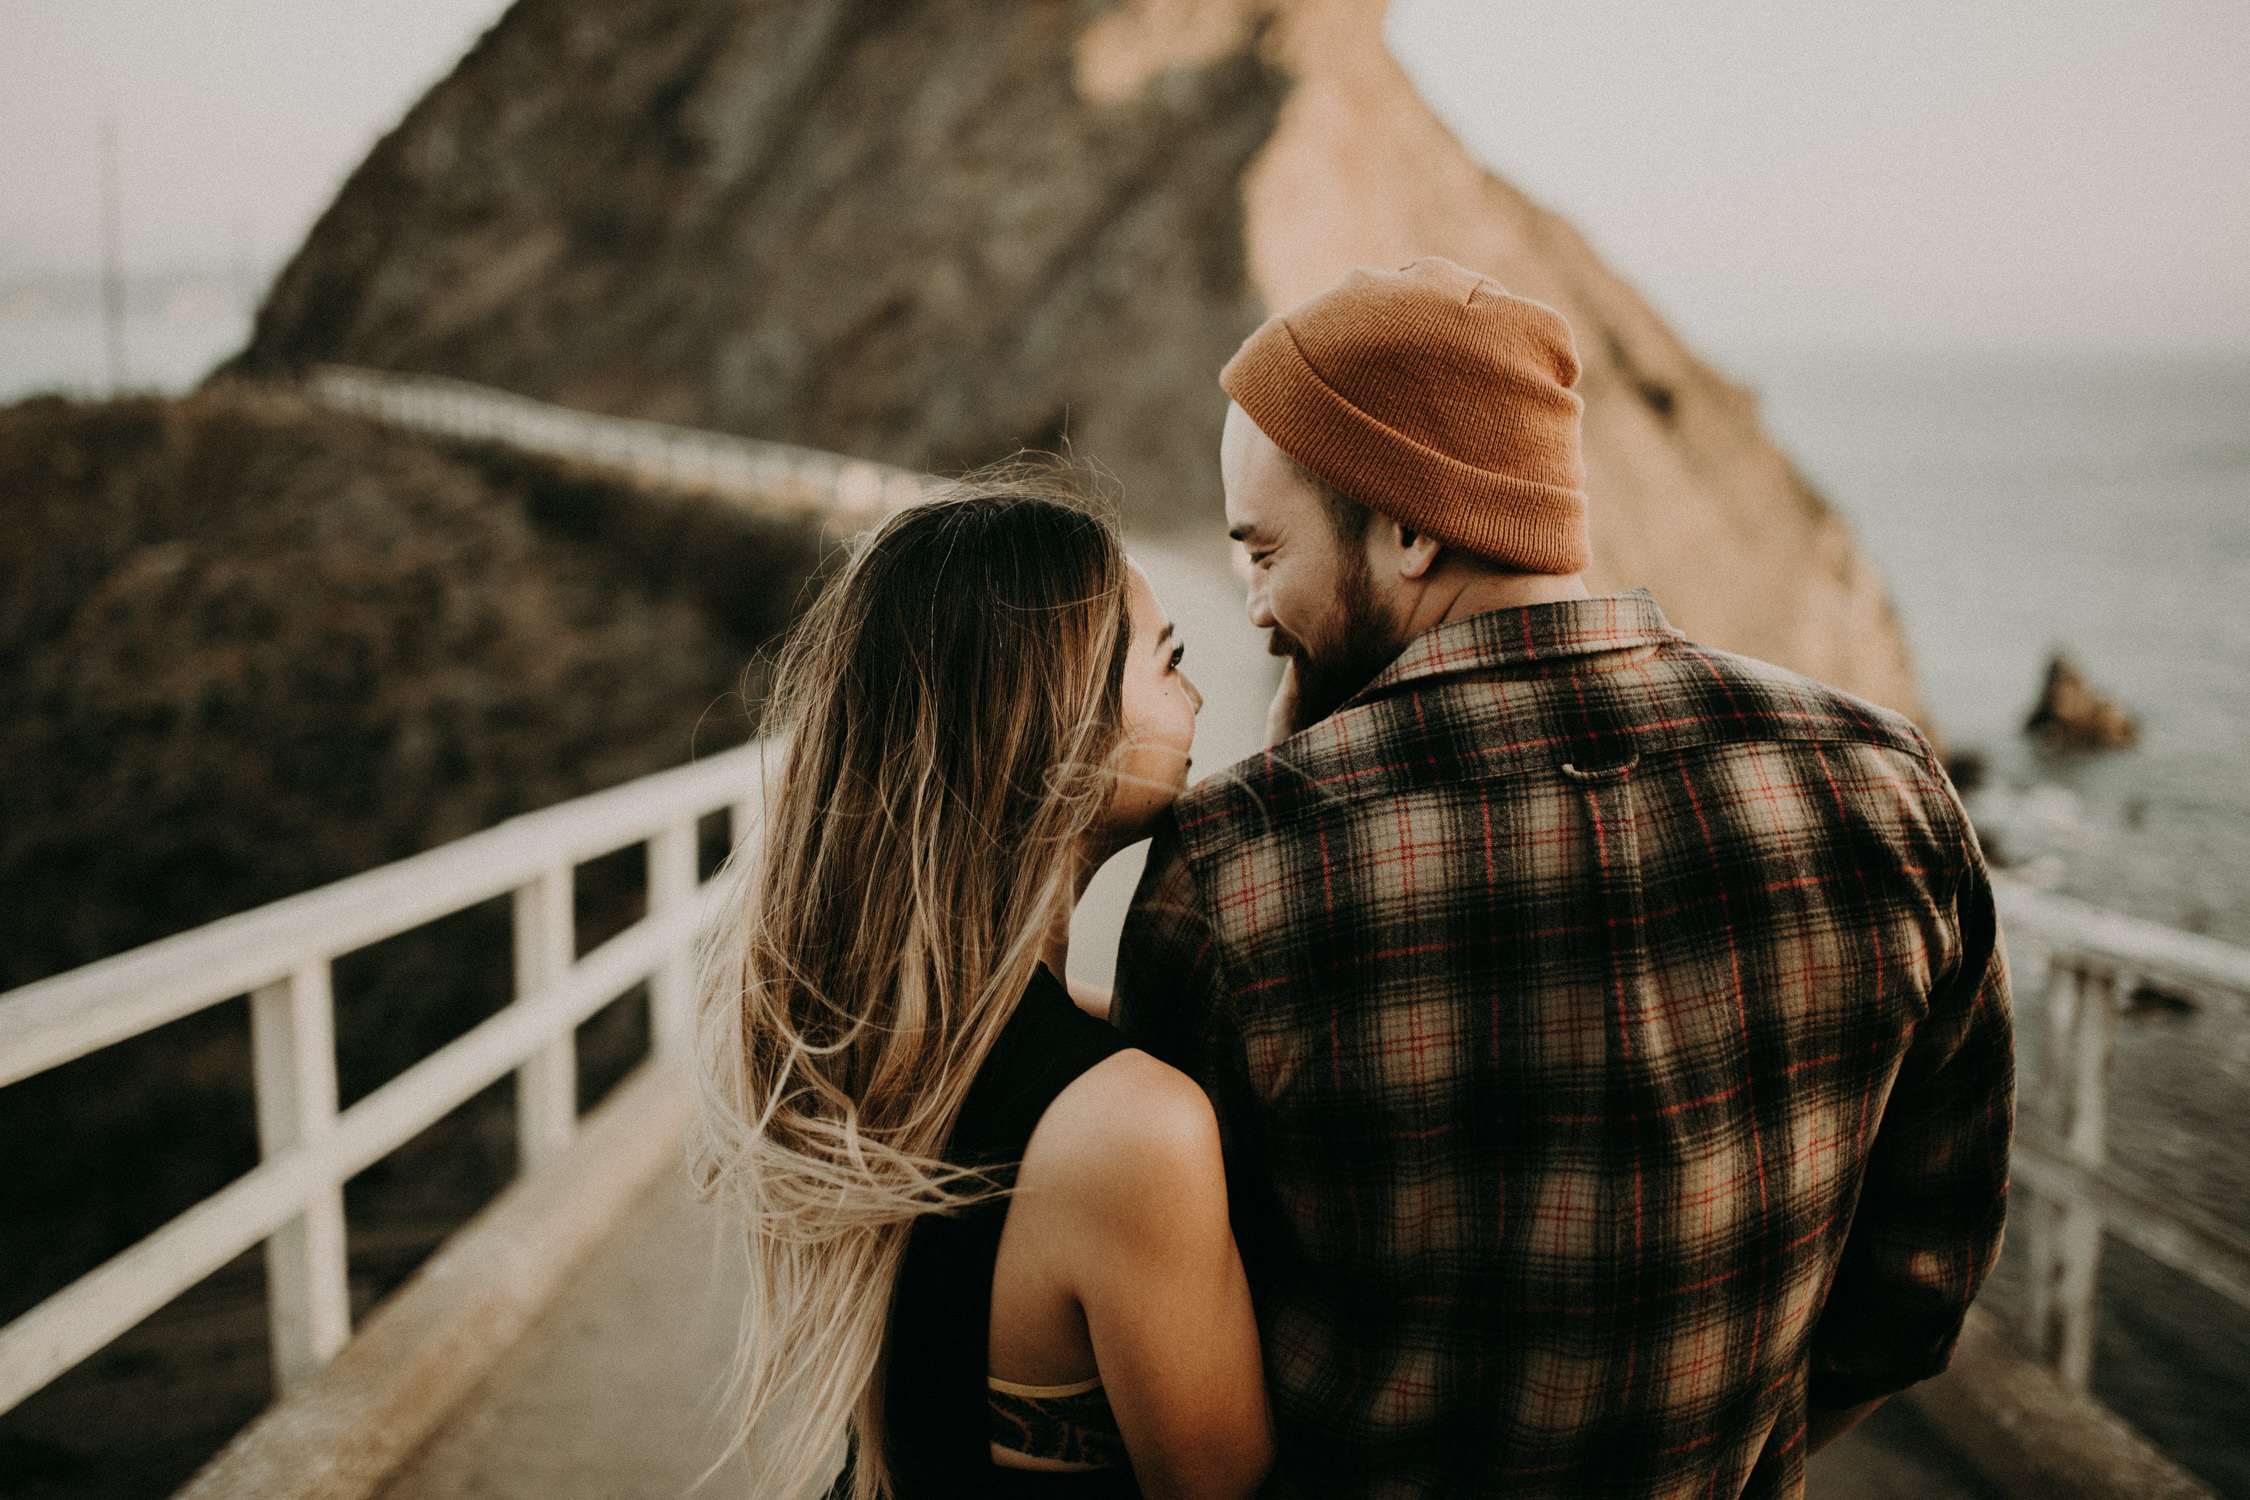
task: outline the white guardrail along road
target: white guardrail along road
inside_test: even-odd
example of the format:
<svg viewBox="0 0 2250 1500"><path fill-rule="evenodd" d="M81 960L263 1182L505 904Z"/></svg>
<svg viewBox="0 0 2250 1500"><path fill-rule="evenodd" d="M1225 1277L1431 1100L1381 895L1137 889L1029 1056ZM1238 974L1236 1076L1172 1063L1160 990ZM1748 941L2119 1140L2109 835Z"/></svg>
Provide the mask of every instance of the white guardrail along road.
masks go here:
<svg viewBox="0 0 2250 1500"><path fill-rule="evenodd" d="M2124 1008L2143 985L2205 1002L2250 1007L2250 951L2010 881L1996 878L1996 893L2019 998L2043 997L2044 1044L2030 1091L2019 1103L2020 1124L2012 1160L2013 1209L2009 1253L2026 1257L2030 1270L2030 1343L2071 1388L2084 1393L2090 1386L2095 1340L2098 1266L2104 1234L2114 1236L2242 1307L2250 1308L2250 1235L2118 1171L2107 1162L2107 1135L2117 1023Z"/></svg>
<svg viewBox="0 0 2250 1500"><path fill-rule="evenodd" d="M323 1367L350 1336L342 1183L506 1073L517 1072L518 1162L526 1171L560 1154L576 1131L574 1027L634 984L649 981L653 1053L678 1060L692 1031L692 956L698 913L696 826L703 814L730 808L735 841L747 832L762 782L762 748L752 745L504 823L435 851L0 995L0 1087L240 995L249 994L260 1166L0 1329L0 1410L9 1409L246 1249L265 1241L276 1387L286 1392ZM568 409L456 380L322 366L302 386L309 398L413 431L515 447L764 511L809 510L839 532L858 531L934 489L932 477L815 450ZM330 966L338 956L512 891L516 1002L355 1104L338 1111ZM576 956L571 887L576 864L645 841L648 861L648 915L583 957Z"/></svg>

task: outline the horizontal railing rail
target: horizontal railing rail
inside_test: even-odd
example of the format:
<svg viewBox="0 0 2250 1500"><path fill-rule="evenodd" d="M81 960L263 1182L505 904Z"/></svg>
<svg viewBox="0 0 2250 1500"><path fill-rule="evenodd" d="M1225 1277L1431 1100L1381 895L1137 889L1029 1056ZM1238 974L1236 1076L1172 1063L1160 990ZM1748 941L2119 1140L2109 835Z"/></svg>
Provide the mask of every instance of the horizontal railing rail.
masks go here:
<svg viewBox="0 0 2250 1500"><path fill-rule="evenodd" d="M2185 994L2250 1006L2250 950L2049 891L2004 876L1995 878L1996 904L2012 944L2031 941L2053 955L2102 962L2131 973L2150 985Z"/></svg>
<svg viewBox="0 0 2250 1500"><path fill-rule="evenodd" d="M495 443L618 471L642 482L715 495L762 507L793 505L817 510L845 532L860 529L887 511L915 502L940 483L929 475L805 447L638 419L590 413L451 378L321 365L310 372L303 389L319 402L397 425L448 437Z"/></svg>
<svg viewBox="0 0 2250 1500"><path fill-rule="evenodd" d="M258 1167L0 1328L0 1411L10 1408L245 1250L266 1242L269 1310L277 1384L285 1391L322 1367L350 1335L342 1197L345 1182L507 1073L516 1072L519 1163L528 1170L566 1148L577 1125L574 1027L639 983L648 982L653 1055L673 1062L685 1056L692 1027L692 952L709 887L698 879L698 828L703 817L725 811L736 843L756 820L767 746L755 743L497 825L426 853L0 995L0 1085L22 1079L243 994L251 996L253 1070L262 1161ZM331 965L336 957L511 892L514 897L515 1001L352 1105L337 1109ZM583 956L576 955L571 893L576 865L637 843L647 846L647 915Z"/></svg>
<svg viewBox="0 0 2250 1500"><path fill-rule="evenodd" d="M709 802L706 812L728 803L728 791L754 775L760 746L748 745L581 798L515 817L422 854L0 994L0 1086L243 993L322 954L345 953L518 888L562 861L574 865L640 840L684 805Z"/></svg>
<svg viewBox="0 0 2250 1500"><path fill-rule="evenodd" d="M2201 1003L2240 1006L2250 1015L2250 951L1998 877L1995 896L2016 972L2017 993L2041 995L2043 1046L2022 1107L2012 1164L2014 1184L2022 1193L2013 1241L2022 1245L2029 1266L2029 1342L2070 1386L2082 1392L2090 1386L2096 1338L2098 1271L2104 1235L2116 1238L2242 1307L2250 1308L2250 1235L2121 1171L2107 1160L2112 1076L2119 1018L2143 988Z"/></svg>

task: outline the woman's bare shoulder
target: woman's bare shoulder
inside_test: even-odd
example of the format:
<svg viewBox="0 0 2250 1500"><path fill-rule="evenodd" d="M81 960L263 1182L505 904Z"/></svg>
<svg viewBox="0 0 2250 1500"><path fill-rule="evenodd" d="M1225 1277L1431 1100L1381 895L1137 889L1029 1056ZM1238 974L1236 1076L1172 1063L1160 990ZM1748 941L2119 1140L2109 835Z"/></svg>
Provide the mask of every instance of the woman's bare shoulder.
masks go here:
<svg viewBox="0 0 2250 1500"><path fill-rule="evenodd" d="M1215 1202L1224 1211L1223 1167L1216 1118L1202 1089L1184 1073L1135 1048L1115 1053L1073 1081L1044 1112L1027 1149L1018 1185L1076 1201L1105 1219L1119 1213L1141 1218L1139 1210L1158 1203L1172 1213Z"/></svg>

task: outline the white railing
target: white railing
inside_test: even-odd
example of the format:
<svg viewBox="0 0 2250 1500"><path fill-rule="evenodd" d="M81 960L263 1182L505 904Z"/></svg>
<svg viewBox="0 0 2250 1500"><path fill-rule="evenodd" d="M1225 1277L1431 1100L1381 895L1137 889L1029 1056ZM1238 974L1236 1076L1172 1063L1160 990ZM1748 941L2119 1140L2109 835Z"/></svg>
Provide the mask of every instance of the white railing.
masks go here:
<svg viewBox="0 0 2250 1500"><path fill-rule="evenodd" d="M321 403L411 429L466 440L490 442L612 470L644 483L713 495L763 508L784 505L816 510L847 531L862 529L889 510L915 502L939 482L929 476L819 450L649 421L583 412L448 377L404 374L340 366L318 366L302 388Z"/></svg>
<svg viewBox="0 0 2250 1500"><path fill-rule="evenodd" d="M2014 1147L2012 1181L2022 1195L2010 1236L2029 1262L2029 1336L2035 1350L2072 1388L2084 1392L2090 1384L2095 1344L2097 1275L2104 1234L2111 1235L2241 1306L2250 1309L2250 1235L2116 1170L2106 1158L2116 1028L2123 1009L2143 986L2194 1001L2239 1006L2250 1015L2250 951L2001 879L1995 891L2021 994L2033 987L2033 955L2042 955L2043 1047Z"/></svg>
<svg viewBox="0 0 2250 1500"><path fill-rule="evenodd" d="M507 1073L516 1072L519 1163L527 1171L563 1151L577 1128L575 1026L640 982L648 982L653 1055L674 1063L687 1053L692 1025L692 947L706 887L698 884L698 821L725 809L737 842L752 824L763 779L763 745L753 744L509 821L423 854L0 995L0 1087L245 993L251 997L253 1067L261 1165L0 1329L0 1411L7 1410L260 1240L265 1241L275 1381L285 1391L319 1370L350 1336L342 1184ZM345 1110L338 1109L330 971L336 957L511 891L514 897L515 1001ZM575 953L573 882L576 865L637 843L647 846L647 915L582 957Z"/></svg>

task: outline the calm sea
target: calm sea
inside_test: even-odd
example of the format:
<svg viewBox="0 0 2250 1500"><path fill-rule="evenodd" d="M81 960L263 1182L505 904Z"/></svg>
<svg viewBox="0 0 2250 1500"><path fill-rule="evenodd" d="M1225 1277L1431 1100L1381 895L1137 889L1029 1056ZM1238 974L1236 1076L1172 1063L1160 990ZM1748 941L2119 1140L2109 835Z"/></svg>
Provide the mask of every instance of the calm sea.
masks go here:
<svg viewBox="0 0 2250 1500"><path fill-rule="evenodd" d="M1768 354L1734 360L1735 373L1760 393L1769 427L1882 564L1917 660L1930 715L1952 750L1979 752L1991 770L1968 802L1981 830L2018 874L2075 895L2234 942L2250 944L2250 357L2040 358L1920 353ZM2250 1314L2113 1241L2105 1250L2095 1392L2226 1495L2250 1498ZM2235 1007L2129 1021L2119 1041L2112 1126L2112 1153L2122 1166L2241 1228L2250 1224L2250 1019ZM2061 650L2141 724L2138 748L2090 757L2046 756L2020 734L2052 654ZM1987 1301L2004 1317L2021 1316L2022 1282L2005 1257ZM2019 990L2026 1042L2040 1031L2039 996Z"/></svg>
<svg viewBox="0 0 2250 1500"><path fill-rule="evenodd" d="M2196 931L2250 944L2250 358L2051 359L1891 355L1765 357L1748 373L1774 432L1884 567L1919 666L1930 713L1952 748L1982 752L1996 773L1975 799L1978 821L2022 871L2062 889ZM2129 752L2081 758L2042 756L2019 734L2051 653L2066 652L2098 688L2141 720L2142 744Z"/></svg>
<svg viewBox="0 0 2250 1500"><path fill-rule="evenodd" d="M1883 566L1916 657L1930 715L1953 751L1977 751L1991 769L1970 808L1997 851L2025 878L2170 924L2250 945L2250 356L2050 357L1929 352L1791 352L1739 350L1727 366L1761 395L1767 425ZM2250 1316L2114 1242L2105 1253L2097 1393L2226 1495L2250 1499ZM2113 1150L2121 1164L2213 1214L2250 1229L2250 1017L2235 1008L2149 1019L2127 1027L2118 1060ZM51 388L99 389L103 355L95 317L28 299L0 300L0 401ZM2137 749L2092 757L2048 757L2020 735L2051 655L2061 650L2142 725ZM244 338L246 318L212 298L170 298L130 325L129 370L137 386L180 391ZM2005 1261L1989 1299L2005 1317L2021 1307L2021 1288ZM2028 1035L2038 1029L2037 995L2019 995Z"/></svg>

